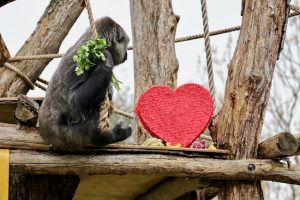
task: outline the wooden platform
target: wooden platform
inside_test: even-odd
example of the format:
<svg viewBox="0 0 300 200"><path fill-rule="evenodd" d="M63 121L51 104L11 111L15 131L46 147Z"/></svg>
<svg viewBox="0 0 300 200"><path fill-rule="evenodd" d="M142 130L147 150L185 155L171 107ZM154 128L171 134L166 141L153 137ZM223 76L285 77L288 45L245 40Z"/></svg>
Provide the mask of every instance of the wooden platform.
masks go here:
<svg viewBox="0 0 300 200"><path fill-rule="evenodd" d="M80 183L74 197L77 200L91 199L106 200L133 200L141 197L161 184L165 184L170 174L165 174L164 167L167 171L169 164L161 167L154 165L158 172L152 171L151 165L156 163L164 155L172 158L172 162L181 157L190 158L224 158L228 155L228 151L184 148L152 147L146 147L135 145L109 145L99 148L88 148L72 155L64 152L49 152L49 145L44 143L39 134L37 128L22 128L15 124L14 111L18 102L18 98L0 98L0 148L11 149L10 154L10 171L17 173L50 174L77 174L80 178ZM186 183L178 188L173 196L177 196L200 187L198 179L191 181L184 178L170 183L172 188L177 187L178 183ZM41 104L43 98L33 98L37 103ZM150 156L148 161L144 162L148 156ZM105 161L112 161L113 163L109 164ZM137 169L143 167L146 171ZM81 158L85 158L82 164ZM112 169L117 171L109 171Z"/></svg>
<svg viewBox="0 0 300 200"><path fill-rule="evenodd" d="M70 154L66 152L53 152L49 151L49 145L44 142L40 136L37 128L22 128L15 124L15 120L13 116L14 110L18 102L18 98L0 98L0 148L10 149L10 172L14 173L43 174L76 175L80 177L81 181L74 198L78 200L84 199L117 200L151 199L152 192L158 192L162 187L165 192L167 187L172 189L169 194L177 192L174 196L179 196L184 193L199 188L205 188L210 187L210 180L268 180L296 184L300 185L300 167L296 165L289 165L271 160L226 160L229 154L228 150L215 150L184 148L156 147L147 147L135 145L109 145L98 148L92 147L88 147L81 151ZM34 98L40 104L44 98Z"/></svg>

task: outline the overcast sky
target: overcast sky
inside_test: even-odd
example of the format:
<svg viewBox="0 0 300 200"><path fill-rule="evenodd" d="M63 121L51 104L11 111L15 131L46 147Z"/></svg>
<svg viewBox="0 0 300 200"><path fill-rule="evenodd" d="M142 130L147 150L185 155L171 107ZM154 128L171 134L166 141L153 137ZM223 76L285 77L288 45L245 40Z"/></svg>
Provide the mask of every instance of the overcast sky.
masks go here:
<svg viewBox="0 0 300 200"><path fill-rule="evenodd" d="M49 3L49 0L18 0L0 8L0 31L5 41L12 56L17 52L36 27L38 21ZM203 45L204 41L201 39L192 41L176 44L176 52L179 63L178 86L187 82L195 82L200 83L204 82L203 77L206 77L205 71L199 71L199 67L203 68L206 66L198 66L196 61L200 58L203 62L205 57ZM200 0L173 0L173 5L174 13L180 16L180 20L177 29L176 37L180 37L189 35L198 34L203 32L202 25ZM216 0L207 0L210 31L233 26L240 25L241 21L240 10L240 0L228 0L224 1ZM95 18L100 18L104 16L110 16L116 21L125 29L129 36L131 36L130 9L128 0L91 0L92 7ZM87 14L85 9L62 44L60 49L60 53L64 53L76 41L89 25ZM131 93L133 93L133 60L132 51L129 51L129 56L127 62L114 69L117 76L124 84L120 87L124 89L128 85L131 89ZM227 33L223 35L211 37L212 47L218 49L219 54L224 49L229 36ZM60 59L56 59L51 62L41 76L49 81L54 71L58 65ZM44 92L38 89L29 92L29 96L43 96ZM238 32L232 34L234 46L237 39ZM223 88L217 88L217 90L223 90ZM226 66L214 66L217 67L227 67Z"/></svg>

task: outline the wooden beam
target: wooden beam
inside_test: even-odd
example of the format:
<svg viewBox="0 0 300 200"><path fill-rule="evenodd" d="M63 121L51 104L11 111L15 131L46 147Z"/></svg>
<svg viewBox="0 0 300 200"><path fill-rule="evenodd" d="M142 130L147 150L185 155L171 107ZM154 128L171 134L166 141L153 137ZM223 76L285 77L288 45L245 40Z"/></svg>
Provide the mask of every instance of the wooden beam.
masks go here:
<svg viewBox="0 0 300 200"><path fill-rule="evenodd" d="M300 155L300 134L296 134L294 135L296 139L298 144L298 148L294 155Z"/></svg>
<svg viewBox="0 0 300 200"><path fill-rule="evenodd" d="M197 178L170 178L160 183L138 198L140 200L158 200L156 199L163 200L173 200L179 197L188 192L194 191L194 190L202 188L206 188L210 186L210 181Z"/></svg>
<svg viewBox="0 0 300 200"><path fill-rule="evenodd" d="M0 123L0 148L19 149L25 149L41 151L48 151L49 149L49 145L45 143L41 137L40 136L36 128L24 128L20 129L15 125L3 123Z"/></svg>
<svg viewBox="0 0 300 200"><path fill-rule="evenodd" d="M142 154L151 153L158 153L190 157L219 157L217 158L226 157L230 153L226 150L210 150L206 149L184 148L179 148L157 147L151 147L135 145L107 145L100 148L90 147L85 149L80 152L83 153L91 153L95 152L100 153L144 153ZM33 150L40 151L49 151L49 145L45 143L39 134L37 128L29 128L25 127L21 128L16 125L12 124L0 123L0 148L15 149Z"/></svg>
<svg viewBox="0 0 300 200"><path fill-rule="evenodd" d="M298 145L296 138L290 133L288 132L283 132L265 140L258 145L258 157L263 158L268 158L270 159L279 158L291 156L297 151Z"/></svg>
<svg viewBox="0 0 300 200"><path fill-rule="evenodd" d="M255 159L243 160L226 160L203 158L190 158L179 156L156 154L91 154L54 154L46 152L37 152L25 150L10 150L10 169L12 173L56 174L63 175L112 175L135 174L181 177L195 177L207 179L230 180L266 180L300 185L300 165L291 165L289 169L287 164L270 160L259 160Z"/></svg>
<svg viewBox="0 0 300 200"><path fill-rule="evenodd" d="M52 0L49 4L40 20L39 21L36 28L21 48L17 53L16 56L33 55L40 54L57 53L62 42L81 13L84 7L81 0L62 1ZM29 88L25 81L13 71L7 68L0 68L0 97L15 97L21 94L26 94ZM40 75L46 66L52 59L42 59L40 60L26 60L13 63L17 68L25 74L34 82ZM87 23L86 27L90 26Z"/></svg>

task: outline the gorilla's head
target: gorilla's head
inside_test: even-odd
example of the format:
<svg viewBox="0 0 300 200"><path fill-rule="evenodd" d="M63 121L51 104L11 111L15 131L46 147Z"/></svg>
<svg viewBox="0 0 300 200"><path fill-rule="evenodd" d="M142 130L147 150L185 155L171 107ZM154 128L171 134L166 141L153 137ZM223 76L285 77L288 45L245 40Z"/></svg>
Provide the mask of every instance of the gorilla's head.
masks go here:
<svg viewBox="0 0 300 200"><path fill-rule="evenodd" d="M111 54L113 59L114 65L117 65L124 62L127 58L127 49L129 41L129 38L125 31L124 31L122 27L109 17L105 17L96 21L96 28L101 37L106 38L109 46L108 49Z"/></svg>

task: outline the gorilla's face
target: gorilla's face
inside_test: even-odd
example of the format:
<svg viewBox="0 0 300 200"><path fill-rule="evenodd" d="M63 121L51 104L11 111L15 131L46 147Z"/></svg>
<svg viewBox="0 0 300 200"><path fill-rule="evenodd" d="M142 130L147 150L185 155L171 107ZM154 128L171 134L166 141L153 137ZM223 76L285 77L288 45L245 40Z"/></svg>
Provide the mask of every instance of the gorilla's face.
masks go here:
<svg viewBox="0 0 300 200"><path fill-rule="evenodd" d="M121 27L116 27L117 29L115 36L112 40L111 43L111 52L113 59L115 65L117 65L126 61L127 57L127 51L129 40L129 38L125 32Z"/></svg>
<svg viewBox="0 0 300 200"><path fill-rule="evenodd" d="M105 17L101 19L96 21L96 27L99 34L101 36L107 39L108 45L108 49L111 54L113 59L114 65L117 65L124 62L127 58L127 47L129 42L129 38L123 28L109 17Z"/></svg>

